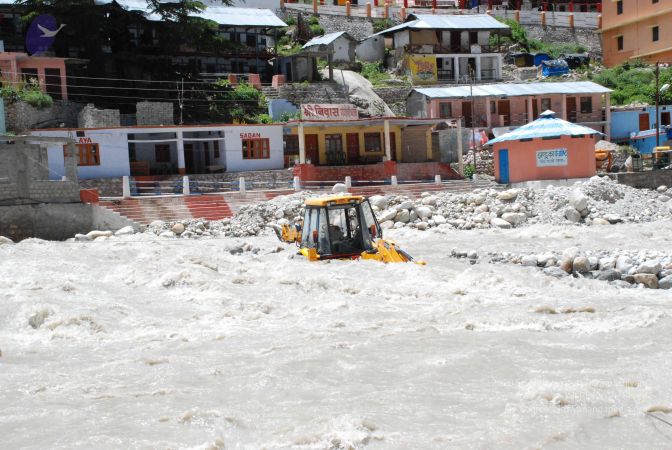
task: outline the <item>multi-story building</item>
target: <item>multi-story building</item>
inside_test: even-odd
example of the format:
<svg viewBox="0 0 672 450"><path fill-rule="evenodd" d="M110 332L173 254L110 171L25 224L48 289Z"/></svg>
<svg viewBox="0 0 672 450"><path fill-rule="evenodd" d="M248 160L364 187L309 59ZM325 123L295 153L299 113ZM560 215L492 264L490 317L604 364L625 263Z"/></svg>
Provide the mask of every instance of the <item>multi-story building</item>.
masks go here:
<svg viewBox="0 0 672 450"><path fill-rule="evenodd" d="M610 96L611 90L592 82L543 82L539 83L510 84L506 83L483 85L428 88L416 88L409 95L407 102L407 112L409 117L428 118L457 119L464 118L466 126L490 132L496 128L518 127L534 121L542 113L547 110L555 111L561 119L596 129L609 137L610 133Z"/></svg>
<svg viewBox="0 0 672 450"><path fill-rule="evenodd" d="M382 31L376 34L391 39L391 49L395 64L399 61L403 61L408 75L412 77L415 83L460 83L468 80L481 81L494 81L502 79L502 57L498 43L498 35L509 33L509 27L488 15L443 15L411 14L404 23Z"/></svg>
<svg viewBox="0 0 672 450"><path fill-rule="evenodd" d="M603 58L605 65L610 66L616 65L629 60L638 59L653 63L658 62L672 62L672 2L668 0L617 0L605 2L602 9L602 38Z"/></svg>

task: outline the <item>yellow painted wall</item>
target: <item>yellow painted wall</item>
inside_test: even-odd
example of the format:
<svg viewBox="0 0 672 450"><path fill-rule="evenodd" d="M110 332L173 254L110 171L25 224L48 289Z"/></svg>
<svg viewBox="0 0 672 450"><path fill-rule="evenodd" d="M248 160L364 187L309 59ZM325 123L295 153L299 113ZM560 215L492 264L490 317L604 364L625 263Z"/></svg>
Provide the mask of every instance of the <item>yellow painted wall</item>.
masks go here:
<svg viewBox="0 0 672 450"><path fill-rule="evenodd" d="M381 136L382 142L381 152L365 152L365 145L364 134L378 132L382 135L385 127L381 126L352 126L332 127L304 126L304 134L318 134L319 164L327 164L326 151L325 135L338 134L342 135L343 152L347 155L347 134L358 133L359 137L359 156L385 156L384 136ZM396 145L396 160L402 163L402 154L401 137L402 127L390 124L390 133L394 133L394 137ZM298 135L298 128L292 128L291 135Z"/></svg>

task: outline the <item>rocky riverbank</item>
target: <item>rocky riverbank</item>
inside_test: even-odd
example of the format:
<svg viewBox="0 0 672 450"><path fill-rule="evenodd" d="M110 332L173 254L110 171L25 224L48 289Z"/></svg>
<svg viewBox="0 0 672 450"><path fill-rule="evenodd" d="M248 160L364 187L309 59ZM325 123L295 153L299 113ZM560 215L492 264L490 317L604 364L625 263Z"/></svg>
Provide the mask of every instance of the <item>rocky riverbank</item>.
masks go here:
<svg viewBox="0 0 672 450"><path fill-rule="evenodd" d="M599 280L623 287L642 287L652 289L672 289L672 254L654 250L631 251L619 250L595 252L589 251L582 251L576 247L570 247L561 252L548 252L537 254L514 253L508 252L491 252L481 255L476 250L453 250L450 255L454 258L464 258L472 264L487 262L497 264L513 264L537 268L547 275L557 278L562 278L571 276Z"/></svg>

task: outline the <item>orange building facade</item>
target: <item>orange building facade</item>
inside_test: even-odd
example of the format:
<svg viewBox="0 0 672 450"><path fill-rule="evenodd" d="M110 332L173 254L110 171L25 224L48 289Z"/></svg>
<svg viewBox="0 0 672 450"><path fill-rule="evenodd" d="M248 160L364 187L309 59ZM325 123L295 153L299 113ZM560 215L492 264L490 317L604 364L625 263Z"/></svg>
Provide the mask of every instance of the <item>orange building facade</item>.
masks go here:
<svg viewBox="0 0 672 450"><path fill-rule="evenodd" d="M661 62L672 62L672 0L604 0L602 8L602 38L603 58L605 66L614 66L629 60L640 59L650 63Z"/></svg>
<svg viewBox="0 0 672 450"><path fill-rule="evenodd" d="M537 138L527 141L514 141L502 142L494 144L494 164L496 181L504 184L538 180L554 180L584 178L592 177L596 174L595 155L594 151L596 139L594 135L584 135L582 136L562 136L550 139L546 138Z"/></svg>

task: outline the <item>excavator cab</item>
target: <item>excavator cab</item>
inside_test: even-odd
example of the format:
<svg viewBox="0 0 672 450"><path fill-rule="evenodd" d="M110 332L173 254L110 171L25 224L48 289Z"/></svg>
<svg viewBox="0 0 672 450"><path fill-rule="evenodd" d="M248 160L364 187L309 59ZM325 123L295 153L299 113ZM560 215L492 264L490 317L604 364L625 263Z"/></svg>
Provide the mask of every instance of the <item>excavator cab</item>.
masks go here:
<svg viewBox="0 0 672 450"><path fill-rule="evenodd" d="M331 196L307 199L305 203L305 213L301 224L273 225L277 235L282 242L296 242L300 248L299 253L311 260L342 259L374 259L386 262L404 262L413 261L413 258L390 241L382 240L382 230L368 200L361 196L343 195L333 195Z"/></svg>

